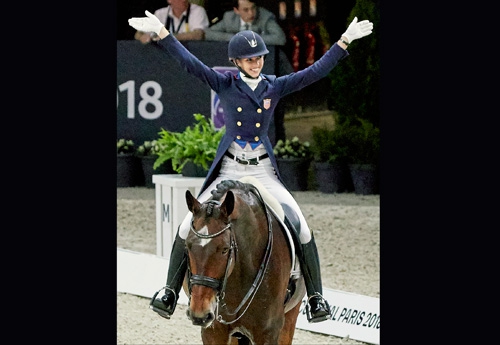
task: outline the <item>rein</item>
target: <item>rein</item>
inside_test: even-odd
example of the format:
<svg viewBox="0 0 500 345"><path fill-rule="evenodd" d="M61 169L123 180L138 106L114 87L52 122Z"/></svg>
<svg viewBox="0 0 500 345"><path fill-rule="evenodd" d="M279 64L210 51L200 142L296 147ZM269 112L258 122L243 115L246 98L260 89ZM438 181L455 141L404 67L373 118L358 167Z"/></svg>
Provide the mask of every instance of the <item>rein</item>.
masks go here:
<svg viewBox="0 0 500 345"><path fill-rule="evenodd" d="M252 285L240 303L233 312L227 312L227 315L233 316L238 313L243 306L247 304L242 313L235 319L231 321L225 321L219 313L220 302L225 298L225 290L228 278L229 269L232 262L232 253L233 249L237 249L236 241L233 233L231 233L231 241L229 254L225 272L222 283L222 287L219 291L218 289L221 285L221 281L217 279L209 277L197 275L192 275L190 279L190 283L193 284L203 285L218 290L216 298L217 299L216 318L219 322L226 325L234 323L242 317L248 309L260 286L264 278L264 274L268 266L272 251L273 237L271 216L267 204L263 200L258 190L253 190L254 194L258 197L264 206L266 211L266 217L268 221L268 240L265 253L261 264ZM191 222L190 230L199 238L213 238L220 235L225 231L231 228L231 222L222 229L216 233L208 235L200 234L195 230ZM223 307L227 306L225 303Z"/></svg>

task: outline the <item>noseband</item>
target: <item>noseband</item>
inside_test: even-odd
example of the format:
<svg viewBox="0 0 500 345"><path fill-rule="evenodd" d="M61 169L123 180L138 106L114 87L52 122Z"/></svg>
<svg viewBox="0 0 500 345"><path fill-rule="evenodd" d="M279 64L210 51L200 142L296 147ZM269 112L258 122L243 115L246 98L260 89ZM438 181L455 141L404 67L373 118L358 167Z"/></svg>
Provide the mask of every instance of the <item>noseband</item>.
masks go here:
<svg viewBox="0 0 500 345"><path fill-rule="evenodd" d="M201 285L209 287L217 291L216 299L217 301L216 318L220 323L228 325L233 323L240 319L245 313L254 297L264 278L264 274L267 269L271 256L273 239L272 226L272 221L267 204L263 200L258 190L253 190L254 194L260 199L265 208L268 225L268 240L265 253L261 264L252 285L236 309L232 312L227 312L227 314L232 316L237 314L244 305L249 302L244 310L238 317L231 321L225 321L219 313L219 306L221 301L225 296L225 290L229 274L229 270L232 262L232 254L234 249L237 253L237 245L233 231L230 235L230 247L224 276L222 280L200 275L191 275L190 280L190 285ZM207 239L217 237L227 230L231 228L231 223L228 224L218 232L206 235L198 233L194 228L192 219L190 229L197 237ZM210 202L219 203L216 201L212 200Z"/></svg>

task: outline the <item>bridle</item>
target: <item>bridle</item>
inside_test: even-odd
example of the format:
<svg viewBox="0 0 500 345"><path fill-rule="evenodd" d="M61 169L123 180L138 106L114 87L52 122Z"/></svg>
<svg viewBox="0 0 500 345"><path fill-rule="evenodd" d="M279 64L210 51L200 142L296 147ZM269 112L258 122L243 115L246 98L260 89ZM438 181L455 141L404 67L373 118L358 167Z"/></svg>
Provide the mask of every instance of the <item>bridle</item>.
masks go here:
<svg viewBox="0 0 500 345"><path fill-rule="evenodd" d="M272 223L270 213L267 204L263 202L266 212L266 217L268 221L268 240L265 253L262 261L253 283L240 303L233 312L225 312L229 316L236 315L246 303L246 306L242 313L235 319L231 321L225 321L219 313L220 302L224 300L226 286L229 275L229 271L233 260L233 251L236 253L238 249L235 237L232 231L230 235L230 245L226 267L224 276L222 280L210 277L199 275L191 275L189 281L190 283L189 290L191 290L191 285L201 285L209 287L217 291L216 298L217 304L215 313L217 321L226 325L234 323L244 315L256 294L264 278L264 274L267 269L271 255L273 239L272 230ZM231 221L223 228L216 233L207 235L198 233L194 228L192 219L191 224L190 231L194 233L197 237L205 239L217 237L227 230L231 230ZM255 194L262 200L258 190ZM219 203L216 201L210 200L206 202ZM227 308L225 302L222 306Z"/></svg>
<svg viewBox="0 0 500 345"><path fill-rule="evenodd" d="M233 257L232 253L237 251L237 246L236 241L232 232L231 231L230 238L230 246L228 255L228 259L226 265L225 273L222 282L218 279L213 278L201 275L191 275L189 280L191 285L201 285L209 287L216 290L224 296L224 293L228 277L228 273L232 262ZM229 223L217 233L206 235L198 233L194 228L192 219L190 229L197 237L205 239L217 237L227 230L231 229L231 223Z"/></svg>

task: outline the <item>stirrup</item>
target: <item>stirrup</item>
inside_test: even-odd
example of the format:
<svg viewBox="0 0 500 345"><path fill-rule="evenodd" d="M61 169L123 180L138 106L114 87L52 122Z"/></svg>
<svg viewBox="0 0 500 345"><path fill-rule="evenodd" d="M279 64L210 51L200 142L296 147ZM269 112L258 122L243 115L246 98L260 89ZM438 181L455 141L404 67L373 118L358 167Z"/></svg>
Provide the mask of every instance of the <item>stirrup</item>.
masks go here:
<svg viewBox="0 0 500 345"><path fill-rule="evenodd" d="M150 308L161 316L167 319L170 319L170 317L173 313L176 307L177 301L177 296L174 290L168 287L169 286L164 286L159 290L155 292L150 301ZM172 308L167 307L161 298L156 298L159 292L164 289L171 291L174 295L174 301L172 307Z"/></svg>
<svg viewBox="0 0 500 345"><path fill-rule="evenodd" d="M329 305L327 301L323 297L321 294L318 293L308 298L306 306L306 311L307 319L309 323L315 323L327 320L331 314L330 306ZM313 298L319 298L321 299L317 302L319 306L323 306L326 310L326 311L318 313L317 315L311 315L310 306L309 301Z"/></svg>

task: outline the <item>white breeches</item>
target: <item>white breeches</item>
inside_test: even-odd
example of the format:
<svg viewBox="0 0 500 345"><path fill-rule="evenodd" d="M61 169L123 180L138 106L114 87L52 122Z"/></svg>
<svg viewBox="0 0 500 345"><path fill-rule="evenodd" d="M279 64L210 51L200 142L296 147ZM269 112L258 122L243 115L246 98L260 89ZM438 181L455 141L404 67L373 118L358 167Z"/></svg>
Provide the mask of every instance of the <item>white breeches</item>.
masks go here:
<svg viewBox="0 0 500 345"><path fill-rule="evenodd" d="M211 191L217 187L215 186L223 180L238 180L243 177L250 175L258 179L267 190L281 203L287 204L295 210L300 221L300 241L303 245L311 240L311 233L303 214L294 198L278 179L269 158L262 159L258 165L243 165L224 155L218 178L213 181L197 199L202 203L212 196ZM246 158L249 159L261 156L266 152L262 144L254 150L248 150L249 144L244 150L239 147L234 142L228 151L235 156L241 157L241 153L245 150ZM182 239L186 239L189 231L192 216L192 212L188 212L180 226L179 231L179 235Z"/></svg>

